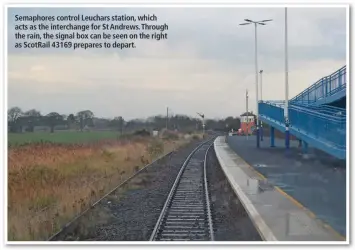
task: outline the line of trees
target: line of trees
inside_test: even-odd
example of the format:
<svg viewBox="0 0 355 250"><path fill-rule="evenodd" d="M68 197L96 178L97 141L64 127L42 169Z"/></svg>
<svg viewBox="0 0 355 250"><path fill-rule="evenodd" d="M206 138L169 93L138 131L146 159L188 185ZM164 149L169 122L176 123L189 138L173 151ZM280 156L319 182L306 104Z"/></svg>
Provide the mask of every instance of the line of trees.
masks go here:
<svg viewBox="0 0 355 250"><path fill-rule="evenodd" d="M56 112L51 112L47 114L41 114L41 112L35 109L23 111L18 107L13 107L8 110L8 131L13 133L28 132L34 132L39 127L44 127L48 128L52 134L55 130L78 130L82 131L86 129L97 130L116 130L123 134L123 130L128 131L133 131L142 129L151 130L155 129L158 130L165 128L168 124L168 129L175 129L186 132L198 130L202 129L201 119L197 118L193 118L185 115L175 115L168 117L168 123L166 116L153 116L146 119L133 119L126 122L122 116L118 116L111 119L101 118L95 117L93 112L89 110L85 110L67 115ZM217 120L213 119L206 119L206 129L222 131L226 131L232 128L237 129L240 127L240 119L237 117L231 117L231 116L224 119Z"/></svg>
<svg viewBox="0 0 355 250"><path fill-rule="evenodd" d="M13 107L8 110L8 130L11 132L21 132L24 130L27 132L34 132L34 128L39 126L42 127L49 127L51 132L53 133L55 128L59 126L63 129L80 129L82 132L85 127L93 127L93 120L94 116L93 112L89 110L85 110L81 111L76 114L63 115L56 112L51 112L45 115L42 115L39 110L33 109L24 112L18 107Z"/></svg>

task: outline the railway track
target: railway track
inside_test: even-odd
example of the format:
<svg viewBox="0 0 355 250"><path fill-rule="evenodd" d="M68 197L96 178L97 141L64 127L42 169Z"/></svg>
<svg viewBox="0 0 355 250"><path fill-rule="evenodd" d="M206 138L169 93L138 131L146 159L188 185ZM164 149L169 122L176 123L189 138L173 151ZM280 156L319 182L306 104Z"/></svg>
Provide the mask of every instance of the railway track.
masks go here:
<svg viewBox="0 0 355 250"><path fill-rule="evenodd" d="M162 157L147 165L120 184L104 195L104 196L94 203L84 211L79 214L69 222L65 225L58 231L48 238L47 241L70 240L74 239L78 240L82 240L86 239L87 235L87 231L82 232L80 228L88 221L94 220L89 216L97 216L89 212L89 211L102 206L106 206L104 200L125 185L129 185L129 184L137 175L144 174L143 172L151 171L152 173L156 172L156 174L161 173L153 169L157 168L160 165L156 165L155 168L149 168L161 159L169 157L173 153L171 152ZM212 144L213 140L209 140L201 143L195 148L191 152L182 165L177 175L180 176L183 171L181 170L186 169L187 163L192 162L197 160L194 154L199 154L199 159L204 156L203 152ZM156 219L151 222L151 228L155 226ZM172 182L173 187L176 183L176 180ZM122 223L126 220L117 220ZM98 225L98 228L100 228L104 225ZM108 208L111 213L110 208L106 207L105 212ZM170 196L169 190L171 189L166 189ZM146 240L149 240L149 233ZM95 233L91 232L96 238ZM207 193L203 191L203 194L207 194ZM89 219L85 219L86 217L90 217ZM133 231L127 234L132 234ZM157 198L152 197L153 200ZM203 170L202 167L199 171ZM144 226L148 227L145 223ZM91 234L90 237L94 237ZM137 237L141 237L139 234ZM95 229L89 229L92 230L97 230ZM101 218L99 216L97 219ZM144 238L144 234L142 237Z"/></svg>
<svg viewBox="0 0 355 250"><path fill-rule="evenodd" d="M172 187L149 241L214 241L213 227L208 190L206 170L206 161L208 151L213 144L213 139L199 146L188 156L181 169Z"/></svg>
<svg viewBox="0 0 355 250"><path fill-rule="evenodd" d="M153 162L145 166L124 181L107 193L102 197L91 205L85 210L76 216L69 222L66 224L58 231L47 239L47 241L54 241L63 234L64 234L67 228L68 228L86 214L103 200L107 197L113 193L118 189L130 181L145 170L151 166L155 163L164 158L168 157L173 153L171 152L170 152L166 154L153 161Z"/></svg>

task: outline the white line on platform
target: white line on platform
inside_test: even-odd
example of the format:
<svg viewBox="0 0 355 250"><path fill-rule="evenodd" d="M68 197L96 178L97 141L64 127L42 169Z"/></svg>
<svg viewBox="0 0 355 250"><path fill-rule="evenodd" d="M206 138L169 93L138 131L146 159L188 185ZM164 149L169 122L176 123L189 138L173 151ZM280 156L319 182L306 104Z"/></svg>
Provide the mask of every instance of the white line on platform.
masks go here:
<svg viewBox="0 0 355 250"><path fill-rule="evenodd" d="M235 180L231 178L228 178L228 176L231 176L228 170L227 165L223 160L218 149L218 140L223 140L223 137L217 137L214 142L214 146L216 154L223 171L224 171L227 178L232 187L237 194L239 198L246 210L256 228L260 234L263 240L268 241L278 241L276 237L274 235L271 230L267 225L252 203L247 197L242 190Z"/></svg>

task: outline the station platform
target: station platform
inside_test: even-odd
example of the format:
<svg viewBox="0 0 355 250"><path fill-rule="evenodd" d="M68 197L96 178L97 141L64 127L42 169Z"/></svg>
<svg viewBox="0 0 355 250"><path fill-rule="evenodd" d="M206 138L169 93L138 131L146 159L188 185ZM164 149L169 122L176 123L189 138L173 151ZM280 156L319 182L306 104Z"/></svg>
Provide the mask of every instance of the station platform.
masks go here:
<svg viewBox="0 0 355 250"><path fill-rule="evenodd" d="M245 208L263 240L268 241L335 241L339 244L346 243L345 237L340 234L309 210L302 205L296 200L286 193L283 189L272 183L262 174L249 164L240 156L235 151L226 141L226 137L221 136L216 138L214 145L216 155L223 170L232 187ZM242 146L248 151L250 156L260 160L260 152L255 152L255 144L253 149L248 147L248 143L240 141ZM227 139L229 140L247 140L243 137L234 136ZM248 139L252 141L252 137Z"/></svg>
<svg viewBox="0 0 355 250"><path fill-rule="evenodd" d="M328 224L343 236L346 236L346 228L347 224L346 219L346 185L347 181L346 170L346 161L334 157L313 147L309 147L307 156L303 154L302 149L299 145L297 140L290 142L290 150L285 150L285 143L284 139L275 139L275 147L270 148L270 137L265 137L260 143L260 148L256 149L256 137L247 137L232 136L228 138L228 144L234 152L235 152L251 166L265 177L272 184L278 187L305 207L312 211L315 216Z"/></svg>

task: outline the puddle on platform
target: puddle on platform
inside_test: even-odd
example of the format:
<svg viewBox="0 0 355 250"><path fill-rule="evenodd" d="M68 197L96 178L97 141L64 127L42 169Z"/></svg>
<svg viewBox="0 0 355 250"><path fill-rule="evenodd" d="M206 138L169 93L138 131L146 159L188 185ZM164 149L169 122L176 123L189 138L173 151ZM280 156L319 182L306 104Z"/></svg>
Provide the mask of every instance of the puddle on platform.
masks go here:
<svg viewBox="0 0 355 250"><path fill-rule="evenodd" d="M274 190L274 188L273 184L272 184L266 180L259 180L259 186L258 184L259 190L259 192L264 192L270 190Z"/></svg>
<svg viewBox="0 0 355 250"><path fill-rule="evenodd" d="M268 165L264 164L254 164L253 166L257 168L263 168L270 167Z"/></svg>
<svg viewBox="0 0 355 250"><path fill-rule="evenodd" d="M266 180L251 179L247 179L247 185L248 193L250 193L257 194L262 193L266 191L270 191L274 190L274 186Z"/></svg>

